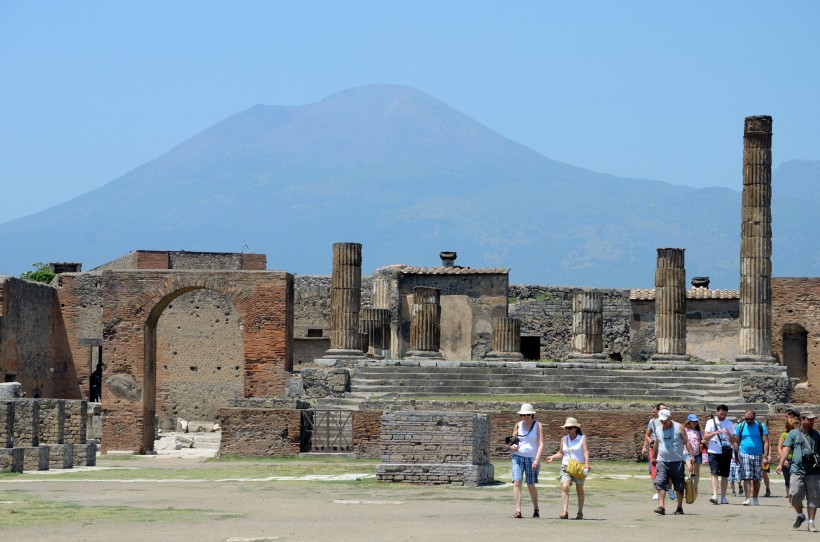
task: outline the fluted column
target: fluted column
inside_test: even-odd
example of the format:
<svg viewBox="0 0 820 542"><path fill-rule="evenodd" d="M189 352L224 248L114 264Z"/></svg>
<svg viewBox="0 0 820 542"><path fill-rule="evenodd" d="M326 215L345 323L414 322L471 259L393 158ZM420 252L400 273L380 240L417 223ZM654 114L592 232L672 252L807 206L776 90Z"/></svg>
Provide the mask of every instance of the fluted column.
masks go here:
<svg viewBox="0 0 820 542"><path fill-rule="evenodd" d="M440 318L441 314L440 301L440 289L425 287L414 287L413 317L411 322L410 337L410 349L407 353L407 359L421 358L426 359L444 359L440 349Z"/></svg>
<svg viewBox="0 0 820 542"><path fill-rule="evenodd" d="M521 361L524 355L520 352L521 342L520 337L521 323L519 319L507 317L498 317L491 320L492 332L492 350L485 357L485 359L499 361Z"/></svg>
<svg viewBox="0 0 820 542"><path fill-rule="evenodd" d="M333 243L333 262L331 282L331 309L330 348L325 354L324 358L357 358L364 357L361 347L361 339L359 335L359 314L361 298L361 253L362 245L358 243Z"/></svg>
<svg viewBox="0 0 820 542"><path fill-rule="evenodd" d="M662 248L657 250L657 265L655 277L655 320L656 352L652 357L652 361L687 361L689 357L686 353L686 282L684 262L684 249L674 248Z"/></svg>
<svg viewBox="0 0 820 542"><path fill-rule="evenodd" d="M771 256L772 252L771 207L771 160L772 118L768 116L750 116L745 119L744 133L740 279L740 294L739 307L740 311L739 354L736 360L743 363L775 363L772 355L771 314Z"/></svg>
<svg viewBox="0 0 820 542"><path fill-rule="evenodd" d="M389 347L390 325L390 312L388 309L362 308L360 315L360 330L368 336L369 348L368 355L375 357L385 357L385 352Z"/></svg>
<svg viewBox="0 0 820 542"><path fill-rule="evenodd" d="M576 361L593 360L602 360L606 358L603 352L603 297L600 291L581 290L574 293L573 298L572 341L570 354L568 360Z"/></svg>

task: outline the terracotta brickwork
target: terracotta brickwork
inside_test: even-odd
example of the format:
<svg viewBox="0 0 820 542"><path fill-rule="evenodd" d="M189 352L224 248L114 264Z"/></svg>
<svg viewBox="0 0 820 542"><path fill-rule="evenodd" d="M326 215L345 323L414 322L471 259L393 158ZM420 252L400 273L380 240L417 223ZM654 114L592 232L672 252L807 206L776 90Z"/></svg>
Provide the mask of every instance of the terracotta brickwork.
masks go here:
<svg viewBox="0 0 820 542"><path fill-rule="evenodd" d="M155 414L157 325L163 311L181 295L204 288L225 297L236 309L242 322L243 356L243 396L248 397L263 397L283 395L286 388L287 371L292 370L293 277L285 272L187 271L104 271L103 276L103 357L106 361L106 375L124 375L143 388L140 400L134 401L104 393L103 406L105 413L103 424L104 450L129 450L144 452L153 448Z"/></svg>
<svg viewBox="0 0 820 542"><path fill-rule="evenodd" d="M796 387L792 394L792 403L820 403L820 277L801 278L772 278L772 353L780 363L786 363L784 352L784 334L795 329L806 333L806 381Z"/></svg>
<svg viewBox="0 0 820 542"><path fill-rule="evenodd" d="M359 457L378 458L381 433L381 423L382 411L354 411L352 415L353 447L353 452Z"/></svg>

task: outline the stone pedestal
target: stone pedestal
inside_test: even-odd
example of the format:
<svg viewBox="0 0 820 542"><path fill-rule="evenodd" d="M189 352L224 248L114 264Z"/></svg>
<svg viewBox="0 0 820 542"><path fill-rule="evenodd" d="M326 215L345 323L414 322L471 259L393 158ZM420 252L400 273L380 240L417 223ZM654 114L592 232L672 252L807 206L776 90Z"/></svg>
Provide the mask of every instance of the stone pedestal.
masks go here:
<svg viewBox="0 0 820 542"><path fill-rule="evenodd" d="M23 453L23 470L30 471L38 471L49 470L49 456L50 448L47 446L38 446L32 447L22 446L17 448L21 449Z"/></svg>
<svg viewBox="0 0 820 542"><path fill-rule="evenodd" d="M519 361L523 360L523 355L520 351L521 344L520 335L521 323L519 319L507 317L501 317L499 318L493 318L491 322L492 330L492 349L485 357L485 359L495 361Z"/></svg>
<svg viewBox="0 0 820 542"><path fill-rule="evenodd" d="M361 243L334 243L333 248L333 262L331 282L331 323L329 336L330 340L330 349L325 353L324 358L364 358L364 353L361 349L361 342L359 334L359 316L361 297Z"/></svg>
<svg viewBox="0 0 820 542"><path fill-rule="evenodd" d="M410 348L405 357L411 359L443 360L444 357L440 349L440 319L441 315L440 298L440 289L424 287L414 287L413 318L411 322L410 339Z"/></svg>
<svg viewBox="0 0 820 542"><path fill-rule="evenodd" d="M740 281L740 312L739 353L735 361L745 364L773 364L776 359L772 356L771 313L771 256L772 250L771 235L771 160L772 118L768 116L752 116L745 119L744 133Z"/></svg>
<svg viewBox="0 0 820 542"><path fill-rule="evenodd" d="M409 412L394 412L381 416L381 462L377 468L377 480L382 481L422 484L445 484L475 486L493 482L494 469L489 453L490 424L488 415L469 412L435 412L413 411Z"/></svg>
<svg viewBox="0 0 820 542"><path fill-rule="evenodd" d="M577 291L573 296L572 343L568 361L598 361L607 359L603 352L603 301L601 291Z"/></svg>
<svg viewBox="0 0 820 542"><path fill-rule="evenodd" d="M655 277L655 319L656 353L650 358L656 362L684 362L690 359L686 352L686 288L684 258L684 249L676 248L659 248L657 252L657 265Z"/></svg>

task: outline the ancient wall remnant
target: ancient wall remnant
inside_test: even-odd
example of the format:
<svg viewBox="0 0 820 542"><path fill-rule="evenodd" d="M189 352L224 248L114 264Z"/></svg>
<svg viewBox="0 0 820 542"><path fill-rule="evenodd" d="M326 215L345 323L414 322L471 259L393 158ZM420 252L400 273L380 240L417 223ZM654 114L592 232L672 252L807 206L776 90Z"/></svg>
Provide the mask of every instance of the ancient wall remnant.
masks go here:
<svg viewBox="0 0 820 542"><path fill-rule="evenodd" d="M481 485L492 482L494 471L489 452L490 422L488 415L472 412L437 412L399 411L382 415L381 440L381 461L377 468L377 480L382 481L422 484Z"/></svg>

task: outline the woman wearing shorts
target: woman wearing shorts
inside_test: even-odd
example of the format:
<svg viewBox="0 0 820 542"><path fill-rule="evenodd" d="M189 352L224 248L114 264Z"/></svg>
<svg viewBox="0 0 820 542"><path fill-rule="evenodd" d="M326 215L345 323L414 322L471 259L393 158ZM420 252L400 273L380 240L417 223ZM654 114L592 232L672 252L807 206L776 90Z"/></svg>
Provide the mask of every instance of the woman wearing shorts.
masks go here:
<svg viewBox="0 0 820 542"><path fill-rule="evenodd" d="M526 479L527 486L533 506L533 518L539 518L538 495L536 486L540 467L540 460L543 449L543 436L540 423L534 419L535 412L531 404L524 403L518 413L520 420L515 426L512 436L513 440L510 447L513 452L512 459L512 480L514 487L514 493L515 509L514 518L522 518L521 510L522 480Z"/></svg>
<svg viewBox="0 0 820 542"><path fill-rule="evenodd" d="M578 501L578 511L575 519L583 520L584 490L584 478L574 478L566 472L570 460L574 459L584 464L584 469L588 472L590 468L588 446L586 437L582 433L579 423L575 418L569 417L563 426L567 434L562 438L560 447L557 453L547 458L547 462L551 463L554 459L563 458L560 478L562 487L562 508L561 519L568 519L568 507L570 486L575 482Z"/></svg>

